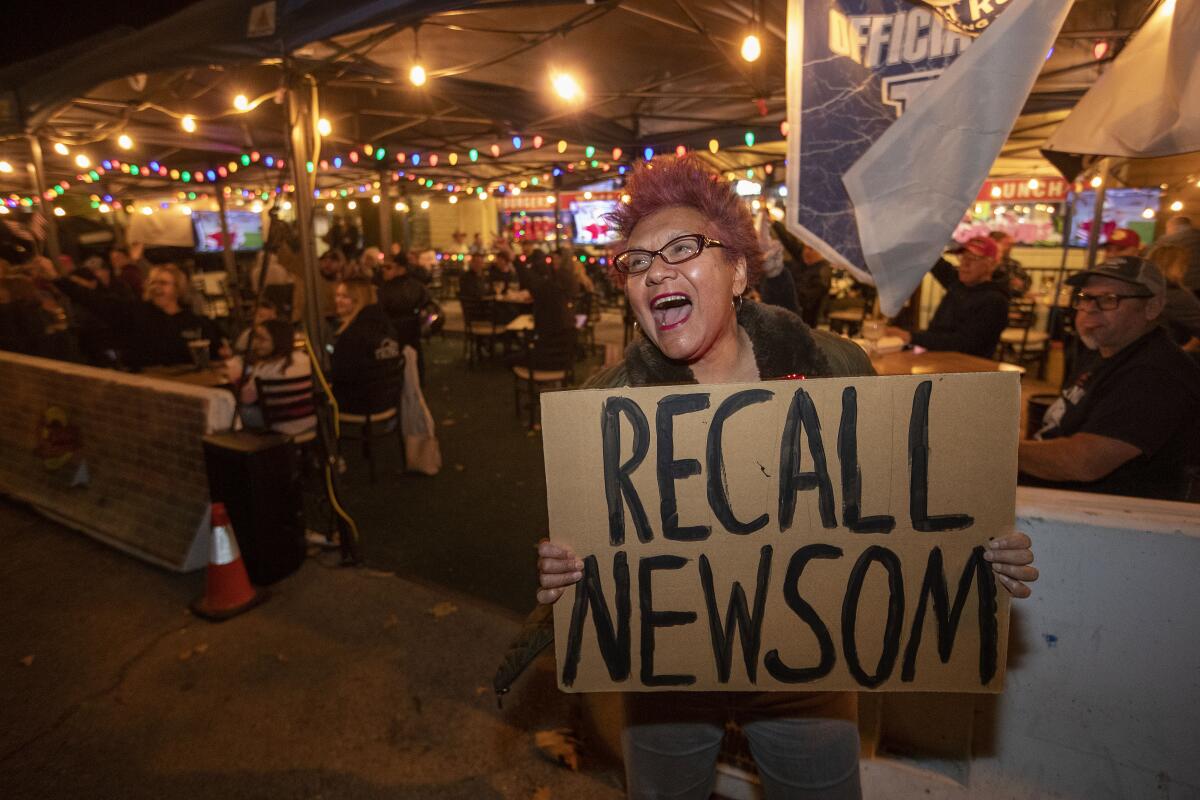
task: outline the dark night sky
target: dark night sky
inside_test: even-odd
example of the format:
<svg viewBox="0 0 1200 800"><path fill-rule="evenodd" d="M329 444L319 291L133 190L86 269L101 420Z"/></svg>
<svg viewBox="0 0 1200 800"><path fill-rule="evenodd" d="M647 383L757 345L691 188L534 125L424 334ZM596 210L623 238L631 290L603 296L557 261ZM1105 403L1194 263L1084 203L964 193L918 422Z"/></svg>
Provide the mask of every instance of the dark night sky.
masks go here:
<svg viewBox="0 0 1200 800"><path fill-rule="evenodd" d="M6 10L0 23L5 29L5 46L0 52L0 68L79 41L113 27L123 25L140 28L165 17L190 4L189 0L121 0L117 3L93 2L86 0L28 0L11 3L12 8Z"/></svg>

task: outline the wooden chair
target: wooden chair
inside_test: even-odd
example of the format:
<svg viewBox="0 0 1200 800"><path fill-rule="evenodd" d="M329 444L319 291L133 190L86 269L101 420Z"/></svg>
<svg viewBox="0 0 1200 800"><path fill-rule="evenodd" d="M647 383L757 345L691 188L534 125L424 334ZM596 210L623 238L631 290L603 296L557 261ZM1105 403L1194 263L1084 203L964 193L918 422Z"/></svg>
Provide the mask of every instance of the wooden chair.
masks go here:
<svg viewBox="0 0 1200 800"><path fill-rule="evenodd" d="M519 359L510 367L514 377L514 400L516 417L521 417L523 398L529 414L529 428L534 429L538 421L540 408L539 398L542 391L554 388L566 388L575 382L574 370L576 350L577 330L570 329L551 334L535 332L533 336L525 338L525 345Z"/></svg>
<svg viewBox="0 0 1200 800"><path fill-rule="evenodd" d="M378 361L354 388L356 396L363 401L361 407L357 404L347 410L338 409L341 426L340 439L360 441L363 458L367 461L371 483L376 482L376 472L371 445L373 439L393 435L397 438L402 460L406 454L399 417L399 408L404 379L404 358ZM335 386L335 396L339 391L339 386Z"/></svg>
<svg viewBox="0 0 1200 800"><path fill-rule="evenodd" d="M997 356L999 360L1024 367L1037 366L1037 375L1039 379L1044 378L1049 347L1049 333L1034 330L1037 319L1036 306L1033 302L1015 301L1010 304L1008 326L1001 334Z"/></svg>
<svg viewBox="0 0 1200 800"><path fill-rule="evenodd" d="M498 344L505 335L505 328L498 321L496 304L488 300L460 298L463 315L464 335L464 355L470 367L478 364L482 357L482 350L486 346L489 358L494 355Z"/></svg>

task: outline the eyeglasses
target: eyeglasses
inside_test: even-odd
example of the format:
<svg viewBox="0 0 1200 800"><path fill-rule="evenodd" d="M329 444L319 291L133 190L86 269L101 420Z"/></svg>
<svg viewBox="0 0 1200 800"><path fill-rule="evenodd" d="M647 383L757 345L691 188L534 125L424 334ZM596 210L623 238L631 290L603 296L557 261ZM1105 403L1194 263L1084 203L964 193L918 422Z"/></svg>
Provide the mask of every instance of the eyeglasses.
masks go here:
<svg viewBox="0 0 1200 800"><path fill-rule="evenodd" d="M1071 307L1077 310L1093 308L1105 311L1111 311L1117 309L1123 299L1145 299L1151 296L1146 294L1121 294L1109 293L1097 295L1093 295L1082 292L1075 292L1071 298Z"/></svg>
<svg viewBox="0 0 1200 800"><path fill-rule="evenodd" d="M722 243L701 234L689 234L674 238L656 251L637 249L624 251L613 258L613 263L619 272L630 275L641 273L649 269L655 257L660 257L667 264L676 265L696 258L708 247L723 247Z"/></svg>

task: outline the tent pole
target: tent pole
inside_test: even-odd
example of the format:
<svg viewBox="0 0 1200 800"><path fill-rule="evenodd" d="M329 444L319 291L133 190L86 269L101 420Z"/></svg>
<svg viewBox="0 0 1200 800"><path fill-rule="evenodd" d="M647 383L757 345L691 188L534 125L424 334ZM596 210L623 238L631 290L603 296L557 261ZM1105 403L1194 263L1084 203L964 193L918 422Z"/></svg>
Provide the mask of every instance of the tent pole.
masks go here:
<svg viewBox="0 0 1200 800"><path fill-rule="evenodd" d="M317 276L313 222L313 193L315 181L315 170L310 174L307 169L310 158L310 138L313 127L309 104L301 94L304 89L304 77L288 72L286 93L288 154L295 189L294 198L297 227L303 271L305 296L310 299L304 305L304 323L315 353L321 358L325 359L324 334L318 301L319 291Z"/></svg>
<svg viewBox="0 0 1200 800"><path fill-rule="evenodd" d="M236 264L233 250L231 246L230 232L227 214L227 201L224 191L225 187L221 185L216 191L219 210L219 215L222 237L222 259L224 268L227 274L227 282L232 279L233 285L237 286Z"/></svg>
<svg viewBox="0 0 1200 800"><path fill-rule="evenodd" d="M1103 158L1101 162L1100 175L1101 185L1096 189L1093 218L1089 236L1087 259L1087 268L1090 269L1095 266L1100 242L1100 236L1103 225L1103 213L1107 190L1111 175L1110 158Z"/></svg>
<svg viewBox="0 0 1200 800"><path fill-rule="evenodd" d="M55 263L56 270L61 252L56 218L51 207L45 197L46 191L45 169L40 141L36 134L29 134L28 139L31 157L29 166L39 206L46 225L46 252Z"/></svg>
<svg viewBox="0 0 1200 800"><path fill-rule="evenodd" d="M391 261L392 230L391 225L391 209L388 202L390 185L387 172L380 172L380 201L378 205L378 216L380 228L380 247L385 260Z"/></svg>

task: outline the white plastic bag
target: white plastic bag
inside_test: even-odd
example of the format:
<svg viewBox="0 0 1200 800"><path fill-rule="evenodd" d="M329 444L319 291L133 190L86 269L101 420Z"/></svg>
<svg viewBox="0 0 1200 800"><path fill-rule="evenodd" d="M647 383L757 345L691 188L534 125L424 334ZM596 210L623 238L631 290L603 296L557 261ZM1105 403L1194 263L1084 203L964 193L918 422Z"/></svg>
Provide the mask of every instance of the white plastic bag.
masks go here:
<svg viewBox="0 0 1200 800"><path fill-rule="evenodd" d="M401 402L401 427L405 445L406 465L408 470L432 476L437 474L442 466L440 447L434 431L434 423L420 388L416 351L410 346L404 346L405 368L404 385Z"/></svg>

